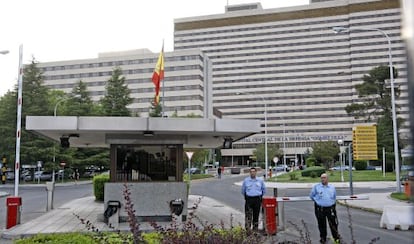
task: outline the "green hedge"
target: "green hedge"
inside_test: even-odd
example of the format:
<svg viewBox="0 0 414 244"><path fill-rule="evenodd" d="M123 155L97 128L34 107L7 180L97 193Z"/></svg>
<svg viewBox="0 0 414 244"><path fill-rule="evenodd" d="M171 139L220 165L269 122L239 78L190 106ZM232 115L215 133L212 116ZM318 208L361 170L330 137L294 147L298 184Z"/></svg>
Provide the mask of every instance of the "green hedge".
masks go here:
<svg viewBox="0 0 414 244"><path fill-rule="evenodd" d="M355 161L354 163L353 161L355 169L358 170L365 170L367 166L367 162L365 161Z"/></svg>
<svg viewBox="0 0 414 244"><path fill-rule="evenodd" d="M301 172L302 177L319 177L321 174L326 172L325 168L318 166L315 166L307 168Z"/></svg>
<svg viewBox="0 0 414 244"><path fill-rule="evenodd" d="M61 233L57 234L39 234L32 237L17 240L16 239L14 243L19 244L29 244L37 243L60 244L95 244L99 243L95 240L93 238L90 234L80 233Z"/></svg>
<svg viewBox="0 0 414 244"><path fill-rule="evenodd" d="M94 176L93 180L93 184L94 190L95 200L100 201L104 201L104 186L106 182L109 182L109 174L103 174L95 176Z"/></svg>

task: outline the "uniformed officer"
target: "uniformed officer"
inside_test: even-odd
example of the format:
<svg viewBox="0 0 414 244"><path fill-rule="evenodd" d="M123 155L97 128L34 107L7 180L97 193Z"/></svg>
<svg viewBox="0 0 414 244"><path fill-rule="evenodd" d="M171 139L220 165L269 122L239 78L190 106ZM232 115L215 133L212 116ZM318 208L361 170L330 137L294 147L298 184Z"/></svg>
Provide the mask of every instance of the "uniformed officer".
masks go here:
<svg viewBox="0 0 414 244"><path fill-rule="evenodd" d="M262 179L256 177L256 168L252 167L250 170L250 176L244 179L242 186L241 192L245 199L245 224L246 230L251 230L258 231L258 220L263 196L266 192L265 185Z"/></svg>
<svg viewBox="0 0 414 244"><path fill-rule="evenodd" d="M325 173L321 175L321 182L313 186L313 187L310 193L310 197L314 202L315 210L315 214L317 219L320 236L320 243L326 243L327 231L326 220L327 218L331 231L332 235L336 243L340 243L340 236L338 232L338 222L336 210L335 208L336 204L336 190L334 186L328 184L328 177Z"/></svg>

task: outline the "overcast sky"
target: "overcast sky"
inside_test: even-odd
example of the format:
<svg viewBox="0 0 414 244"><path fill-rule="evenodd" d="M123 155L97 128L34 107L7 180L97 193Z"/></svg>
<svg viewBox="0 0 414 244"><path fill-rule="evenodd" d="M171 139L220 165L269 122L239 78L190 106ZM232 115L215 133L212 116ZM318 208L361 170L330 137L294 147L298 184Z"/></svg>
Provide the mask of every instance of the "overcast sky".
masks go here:
<svg viewBox="0 0 414 244"><path fill-rule="evenodd" d="M40 62L92 58L96 58L99 52L119 51L143 48L147 48L154 52L160 52L163 38L165 43L165 51L173 51L173 19L204 15L219 14L224 13L225 4L237 4L255 2L261 2L263 9L309 4L309 0L157 0L20 0L0 0L0 50L10 50L9 54L0 56L0 96L4 95L8 90L12 90L17 83L18 67L19 45L23 43L23 62L28 64L33 56Z"/></svg>

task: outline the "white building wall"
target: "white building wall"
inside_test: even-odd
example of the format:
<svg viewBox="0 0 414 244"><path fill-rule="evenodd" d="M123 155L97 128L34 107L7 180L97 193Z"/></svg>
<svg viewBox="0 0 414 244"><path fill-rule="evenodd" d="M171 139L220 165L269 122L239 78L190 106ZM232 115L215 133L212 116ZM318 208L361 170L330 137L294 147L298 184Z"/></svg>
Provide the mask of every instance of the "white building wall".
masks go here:
<svg viewBox="0 0 414 244"><path fill-rule="evenodd" d="M352 127L362 122L347 115L344 107L359 98L353 86L362 82L362 76L378 65L388 65L388 43L381 33L373 31L358 31L336 34L332 31L332 27L339 26L383 29L392 39L393 64L399 71L399 77L395 81L402 91L397 103L401 107L398 112L398 116L408 121L408 108L406 70L406 50L400 36L401 28L401 12L398 0L375 0L331 1L317 1L313 4L287 8L244 11L204 16L176 19L175 24L174 41L175 50L185 50L189 48L201 48L213 63L213 103L226 117L264 119L264 100L267 105L268 136L269 140L282 142L283 138L291 137L296 142L292 146L319 140L352 140ZM264 134L259 134L246 139L242 143L255 143L264 141ZM407 135L407 124L399 130L402 136ZM364 9L365 4L371 4L372 9ZM274 21L265 19L279 18L284 19ZM308 10L309 16L302 14Z"/></svg>
<svg viewBox="0 0 414 244"><path fill-rule="evenodd" d="M42 69L45 80L45 85L53 89L58 89L68 93L72 92L73 87L81 80L87 84L87 88L90 93L92 100L97 101L104 96L106 83L110 78L115 67L120 67L126 79L126 83L131 91L131 96L135 101L128 107L132 110L139 113L141 117L147 117L149 109L154 98L155 90L151 79L155 65L157 61L159 53L153 53L146 49L106 53L99 54L98 58L39 63L38 67ZM165 79L161 86L160 97L165 96L165 106L164 110L169 116L176 111L179 116L183 116L191 114L210 117L212 114L211 104L206 106L206 102L212 102L206 100L205 96L212 93L204 93L204 87L209 85L205 82L211 82L211 75L205 70L204 65L208 62L208 58L204 56L200 50L184 50L182 51L165 53ZM165 86L165 93L162 92L164 84ZM205 111L205 107L210 109Z"/></svg>

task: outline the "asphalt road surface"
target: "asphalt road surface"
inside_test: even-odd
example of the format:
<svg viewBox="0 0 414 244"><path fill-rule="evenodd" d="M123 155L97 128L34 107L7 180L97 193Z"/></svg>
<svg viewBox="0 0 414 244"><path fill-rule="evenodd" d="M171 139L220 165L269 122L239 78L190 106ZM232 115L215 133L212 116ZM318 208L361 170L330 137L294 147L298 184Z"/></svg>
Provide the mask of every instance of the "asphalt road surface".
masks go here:
<svg viewBox="0 0 414 244"><path fill-rule="evenodd" d="M19 186L19 194L22 198L21 223L24 223L40 216L46 212L47 197L47 193L45 184L42 184L38 186L25 186L23 185ZM71 200L93 195L92 183L87 184L72 185L62 186L56 186L55 190L54 201L54 208L57 208L66 203L71 201ZM5 228L6 222L6 197L0 197L0 229ZM7 188L0 188L0 191L9 192L12 196L14 193L14 186L7 186Z"/></svg>
<svg viewBox="0 0 414 244"><path fill-rule="evenodd" d="M380 238L376 243L387 243L412 244L414 239L414 231L387 230L378 227L382 215L365 211L345 207L338 204L337 211L339 222L339 232L347 243L352 243L352 239L357 243L371 243L372 239ZM197 181L193 181L191 187L191 194L207 196L215 199L240 211L244 212L244 199L240 192L240 186L235 185L234 183L242 180L245 176L228 176L224 175L221 180L217 178ZM303 201L301 202L290 202L284 204L284 213L286 228L287 231L298 234L300 230L304 234L308 232L313 243L317 243L319 236L316 219L314 213L313 203L310 201ZM278 189L278 196L308 196L310 189L285 189L287 190ZM362 194L370 192L390 192L394 189L368 189L357 188L353 190L355 194ZM339 188L336 195L349 195L349 188ZM267 195L273 196L273 189L267 189ZM328 237L331 233L328 229Z"/></svg>

